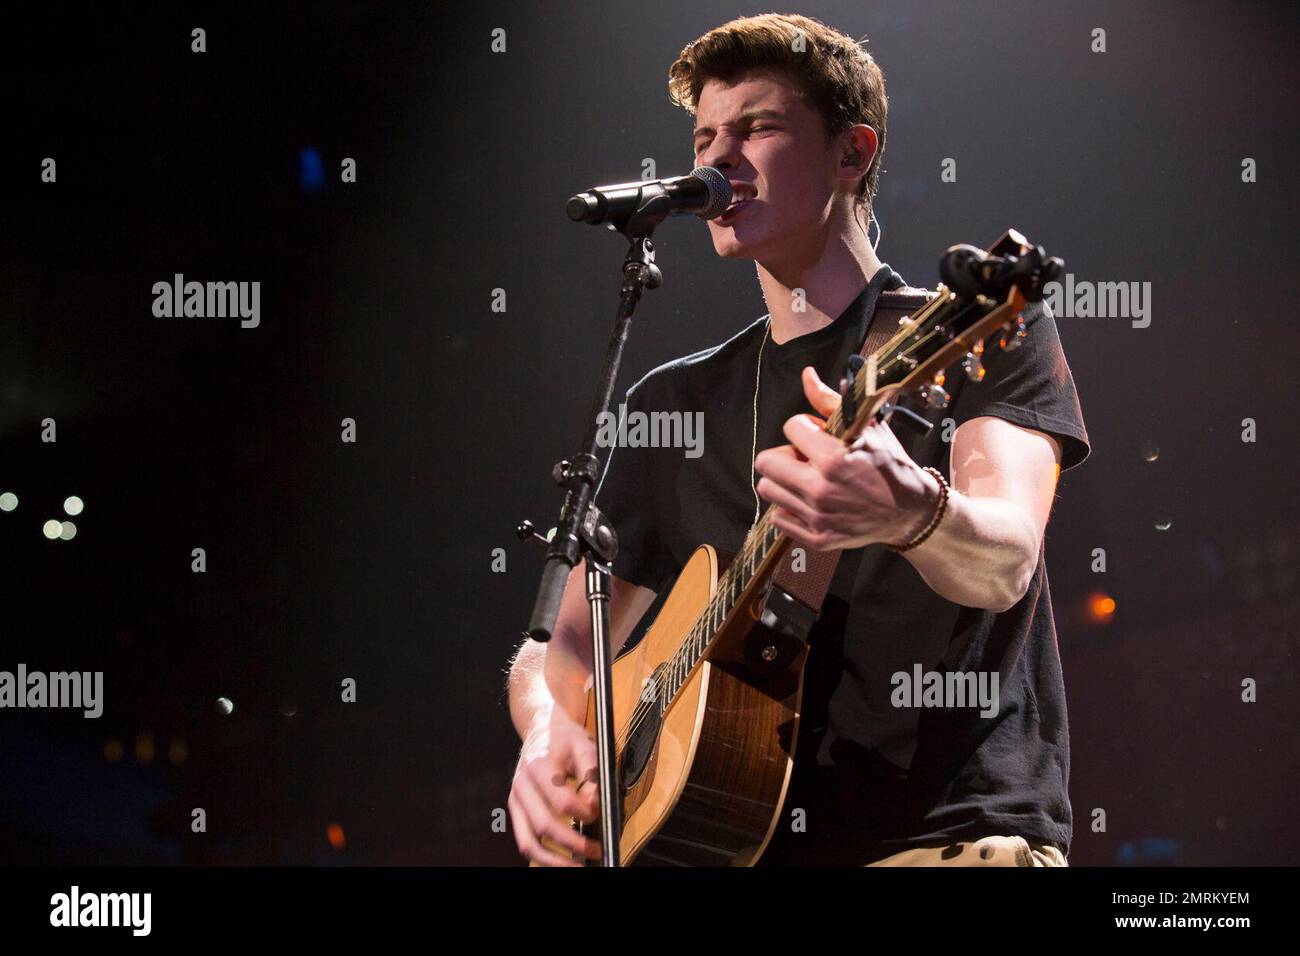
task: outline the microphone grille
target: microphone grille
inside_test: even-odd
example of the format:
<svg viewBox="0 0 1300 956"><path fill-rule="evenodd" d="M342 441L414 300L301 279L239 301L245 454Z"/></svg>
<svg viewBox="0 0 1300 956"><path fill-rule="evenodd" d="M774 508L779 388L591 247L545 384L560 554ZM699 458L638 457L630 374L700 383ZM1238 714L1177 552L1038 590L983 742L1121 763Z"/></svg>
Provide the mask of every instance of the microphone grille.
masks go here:
<svg viewBox="0 0 1300 956"><path fill-rule="evenodd" d="M694 169L690 175L701 180L707 187L709 194L709 202L706 208L698 213L699 217L706 220L714 218L724 212L731 202L732 196L731 186L725 175L715 167L702 166Z"/></svg>

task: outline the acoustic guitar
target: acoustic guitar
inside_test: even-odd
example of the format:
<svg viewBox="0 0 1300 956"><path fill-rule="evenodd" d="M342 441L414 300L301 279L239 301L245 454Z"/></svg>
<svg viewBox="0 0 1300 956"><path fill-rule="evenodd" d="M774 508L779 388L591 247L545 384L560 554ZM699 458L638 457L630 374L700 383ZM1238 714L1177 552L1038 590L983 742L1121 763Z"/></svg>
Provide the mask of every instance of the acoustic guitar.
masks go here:
<svg viewBox="0 0 1300 956"><path fill-rule="evenodd" d="M778 823L795 756L808 632L817 615L774 582L777 569L791 558L792 542L770 524L770 507L752 527L740 551L728 562L712 545L701 545L685 565L645 637L615 658L611 667L617 761L615 773L623 809L622 865L711 866L751 865L759 859ZM848 443L907 392L927 398L941 386L945 371L960 361L976 378L983 375L980 357L988 340L1005 350L1018 346L1028 332L1027 306L1042 299L1044 285L1059 275L1062 264L1012 230L986 251L966 244L950 248L941 259L938 295L898 325L898 331L867 358L824 429ZM569 820L570 826L597 840L601 824ZM589 691L586 727L595 735L595 695ZM544 838L545 846L570 859L572 852Z"/></svg>

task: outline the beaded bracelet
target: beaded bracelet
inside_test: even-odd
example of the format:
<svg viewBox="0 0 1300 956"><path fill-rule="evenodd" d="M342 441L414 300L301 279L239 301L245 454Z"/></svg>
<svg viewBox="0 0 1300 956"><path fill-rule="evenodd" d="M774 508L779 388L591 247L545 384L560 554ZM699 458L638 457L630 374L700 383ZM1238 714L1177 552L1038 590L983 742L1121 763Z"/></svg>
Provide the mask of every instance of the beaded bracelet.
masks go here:
<svg viewBox="0 0 1300 956"><path fill-rule="evenodd" d="M897 553L905 552L922 544L934 531L938 526L946 512L949 495L949 486L943 475L936 468L927 466L923 470L933 475L940 485L940 498L932 518L923 530L910 541L902 545L887 544L888 548Z"/></svg>

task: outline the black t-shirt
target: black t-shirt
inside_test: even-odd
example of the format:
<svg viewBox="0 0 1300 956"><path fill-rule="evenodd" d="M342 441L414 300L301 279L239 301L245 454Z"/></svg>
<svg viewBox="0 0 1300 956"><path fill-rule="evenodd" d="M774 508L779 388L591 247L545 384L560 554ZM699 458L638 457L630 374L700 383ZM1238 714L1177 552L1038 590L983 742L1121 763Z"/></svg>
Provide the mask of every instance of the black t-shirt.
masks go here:
<svg viewBox="0 0 1300 956"><path fill-rule="evenodd" d="M1066 705L1043 552L1025 598L1003 613L959 606L935 594L905 557L877 544L844 552L818 622L812 629L795 766L781 819L760 864L862 864L900 850L1000 834L1016 834L1068 850L1072 835ZM702 413L702 443L689 448L622 444L613 449L596 499L619 533L614 574L663 594L700 543L735 553L756 517L751 451L787 444L781 426L795 414L810 411L799 380L802 367L812 364L826 383L839 382L848 357L861 349L880 289L904 286L901 277L885 265L832 324L779 345L770 339L762 346L756 442L754 428L754 394L767 315L716 347L677 359L649 373L626 393L626 413ZM948 474L950 434L967 419L988 415L1051 434L1062 444L1062 471L1082 462L1090 451L1079 403L1053 318L1045 305L1020 349L1005 353L991 345L985 352L986 377L978 382L949 371L949 408L929 415L937 426L924 438L893 418L890 426L913 461ZM895 673L914 674L917 664L926 672L998 672L999 709L993 717L980 716L980 707L894 707ZM791 812L802 808L805 832L792 832Z"/></svg>

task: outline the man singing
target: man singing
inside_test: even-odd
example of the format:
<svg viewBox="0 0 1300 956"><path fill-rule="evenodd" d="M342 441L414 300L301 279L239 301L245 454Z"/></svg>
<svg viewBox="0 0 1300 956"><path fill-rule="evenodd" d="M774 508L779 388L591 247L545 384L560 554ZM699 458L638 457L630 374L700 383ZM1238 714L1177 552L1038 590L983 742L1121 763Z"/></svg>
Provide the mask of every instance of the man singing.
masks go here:
<svg viewBox="0 0 1300 956"><path fill-rule="evenodd" d="M596 499L619 534L610 610L614 653L701 543L736 552L767 501L776 507L772 522L799 546L843 552L829 595L811 632L796 756L785 805L759 865L1065 865L1072 835L1066 705L1042 543L1060 472L1085 460L1090 449L1075 389L1050 312L1035 322L1021 349L985 353L986 378L950 384L949 426L921 435L893 422L871 424L849 447L820 428L841 400L831 386L861 348L882 290L907 288L901 277L877 258L867 232L885 144L887 102L881 69L855 40L810 18L771 14L734 20L689 43L669 71L671 96L694 117L694 163L719 168L733 184L733 204L708 224L718 256L753 260L769 313L718 345L656 368L627 392L628 411L704 413L704 454L693 458L669 448L622 447L613 451ZM592 637L581 566L573 571L550 643L525 642L511 665L510 713L523 742L508 805L521 854L540 865L577 865L540 843L543 836L576 854L597 860L600 845L565 826L561 815L592 822L596 814L596 746L584 726ZM900 674L972 674L996 691L991 706L919 706L911 692L899 694Z"/></svg>

